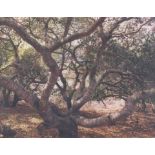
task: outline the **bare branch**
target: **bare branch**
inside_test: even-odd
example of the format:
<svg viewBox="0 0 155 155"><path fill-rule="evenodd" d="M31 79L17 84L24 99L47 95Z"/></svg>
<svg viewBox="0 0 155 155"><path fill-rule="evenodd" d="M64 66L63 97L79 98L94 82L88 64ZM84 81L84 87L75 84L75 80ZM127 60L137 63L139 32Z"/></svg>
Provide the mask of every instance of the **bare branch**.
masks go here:
<svg viewBox="0 0 155 155"><path fill-rule="evenodd" d="M106 17L100 17L102 18L98 18L100 19L95 23L86 31L79 33L74 34L70 36L67 38L66 38L62 41L55 43L50 49L51 53L52 52L65 44L69 42L72 42L73 41L89 35L95 31L98 26L104 22L105 18Z"/></svg>
<svg viewBox="0 0 155 155"><path fill-rule="evenodd" d="M113 34L113 37L120 37L125 36L132 35L139 32L146 24L150 23L153 19L153 18L150 19L145 22L146 23L141 24L139 28L138 29L134 31L129 33L124 33L126 32L119 34Z"/></svg>
<svg viewBox="0 0 155 155"><path fill-rule="evenodd" d="M65 25L64 36L63 35L64 39L67 35L69 31L69 28L71 24L73 18L72 17L68 17Z"/></svg>
<svg viewBox="0 0 155 155"><path fill-rule="evenodd" d="M102 84L103 79L110 74L114 74L112 73L119 74L121 76L132 76L137 82L141 82L141 79L137 76L132 73L128 72L123 72L119 70L111 69L112 70L107 70L103 72L103 73L100 77L96 84L96 88L101 82Z"/></svg>
<svg viewBox="0 0 155 155"><path fill-rule="evenodd" d="M133 19L133 17L128 17L130 18L124 17L123 16L120 20L115 23L111 29L110 28L109 34L112 34L115 29L122 23L129 20Z"/></svg>
<svg viewBox="0 0 155 155"><path fill-rule="evenodd" d="M34 47L36 50L37 51L41 53L44 51L45 47L41 46L34 38L30 37L30 35L26 32L24 27L20 24L18 23L14 20L11 19L13 18L0 18L0 25L5 25L15 30L18 35L22 37L22 39Z"/></svg>
<svg viewBox="0 0 155 155"><path fill-rule="evenodd" d="M34 38L39 39L41 38L37 35L35 34L34 33L31 27L31 18L29 16L28 24L28 28L30 33Z"/></svg>

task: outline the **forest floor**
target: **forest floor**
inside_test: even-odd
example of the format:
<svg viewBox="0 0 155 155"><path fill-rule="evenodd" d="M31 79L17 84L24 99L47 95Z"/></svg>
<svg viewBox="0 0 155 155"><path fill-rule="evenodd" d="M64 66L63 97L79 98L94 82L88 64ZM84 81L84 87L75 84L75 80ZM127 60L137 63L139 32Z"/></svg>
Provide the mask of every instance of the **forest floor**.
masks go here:
<svg viewBox="0 0 155 155"><path fill-rule="evenodd" d="M106 138L112 137L111 138L119 137L117 138L133 137L137 138L138 137L155 137L155 113L152 112L148 103L146 112L138 112L136 108L134 112L125 122L117 121L116 125L110 126L104 126L93 128L88 128L80 127L78 128L79 132L79 137L87 137L91 138L96 137L101 138L105 137ZM4 124L9 126L17 132L16 136L14 137L20 138L25 137L34 138L41 137L38 133L37 129L36 128L42 121L38 114L27 104L23 102L19 104L14 108L8 108L0 107L0 121ZM113 112L119 110L123 107L123 102L119 101L115 101L115 103L111 102L112 101L107 101L105 105L101 103L94 102L92 103L88 103L82 110L84 113L92 117L93 116L100 116L104 114L108 114L109 112ZM48 130L43 133L42 137L58 137L58 135L57 131L53 129L54 130Z"/></svg>

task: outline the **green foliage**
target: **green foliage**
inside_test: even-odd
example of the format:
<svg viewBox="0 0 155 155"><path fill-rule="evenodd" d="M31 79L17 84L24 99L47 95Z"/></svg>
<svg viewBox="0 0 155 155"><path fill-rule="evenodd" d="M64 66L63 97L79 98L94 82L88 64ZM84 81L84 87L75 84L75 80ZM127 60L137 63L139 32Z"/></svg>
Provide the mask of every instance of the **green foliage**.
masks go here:
<svg viewBox="0 0 155 155"><path fill-rule="evenodd" d="M27 49L21 56L19 64L18 64L16 72L18 79L23 85L28 87L30 84L34 82L35 83L37 81L41 82L45 82L47 80L46 75L47 73L45 68L41 64L41 59L39 55L35 52L34 53L31 49Z"/></svg>
<svg viewBox="0 0 155 155"><path fill-rule="evenodd" d="M0 44L0 67L2 67L6 66L6 65L11 63L14 55L13 52L12 48L11 50L10 48L11 44L10 46L10 43L6 42L3 43L2 41ZM8 50L9 48L10 50Z"/></svg>

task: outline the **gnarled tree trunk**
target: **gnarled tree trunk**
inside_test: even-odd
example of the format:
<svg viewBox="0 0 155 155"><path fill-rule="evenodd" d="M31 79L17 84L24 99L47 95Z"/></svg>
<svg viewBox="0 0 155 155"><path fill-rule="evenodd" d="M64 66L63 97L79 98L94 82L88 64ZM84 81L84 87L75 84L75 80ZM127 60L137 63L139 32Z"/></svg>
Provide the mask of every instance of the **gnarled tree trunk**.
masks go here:
<svg viewBox="0 0 155 155"><path fill-rule="evenodd" d="M60 123L59 127L58 125L59 137L66 138L77 138L78 136L78 129L77 124L74 120L74 118L73 120L70 116L69 118L67 118L60 122Z"/></svg>

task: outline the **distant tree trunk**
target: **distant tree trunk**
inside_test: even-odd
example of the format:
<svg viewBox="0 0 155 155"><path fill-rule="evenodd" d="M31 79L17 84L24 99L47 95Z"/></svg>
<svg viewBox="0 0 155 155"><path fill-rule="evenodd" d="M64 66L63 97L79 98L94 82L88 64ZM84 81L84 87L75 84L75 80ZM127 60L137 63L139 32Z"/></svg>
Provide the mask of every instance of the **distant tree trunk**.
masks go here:
<svg viewBox="0 0 155 155"><path fill-rule="evenodd" d="M2 91L3 95L3 106L8 107L9 107L9 99L11 91L4 88Z"/></svg>
<svg viewBox="0 0 155 155"><path fill-rule="evenodd" d="M142 101L142 110L141 108L142 112L146 112L146 105L145 101Z"/></svg>
<svg viewBox="0 0 155 155"><path fill-rule="evenodd" d="M142 91L141 95L142 95L139 101L140 101L138 108L138 111L145 112L146 112L146 101L147 97L144 91Z"/></svg>
<svg viewBox="0 0 155 155"><path fill-rule="evenodd" d="M14 99L13 100L12 107L16 107L18 101L20 100L17 94L14 94Z"/></svg>
<svg viewBox="0 0 155 155"><path fill-rule="evenodd" d="M154 103L151 103L152 108L152 112L155 113L155 107Z"/></svg>

